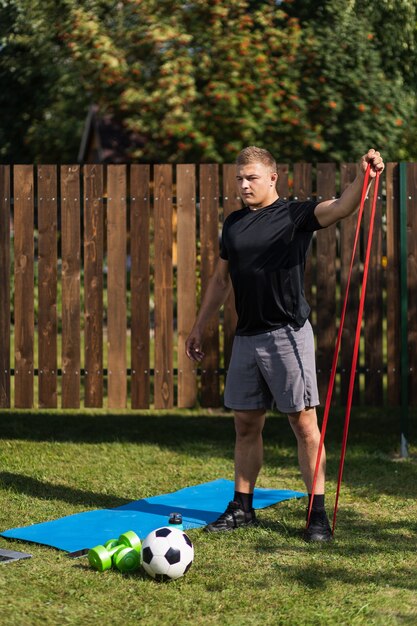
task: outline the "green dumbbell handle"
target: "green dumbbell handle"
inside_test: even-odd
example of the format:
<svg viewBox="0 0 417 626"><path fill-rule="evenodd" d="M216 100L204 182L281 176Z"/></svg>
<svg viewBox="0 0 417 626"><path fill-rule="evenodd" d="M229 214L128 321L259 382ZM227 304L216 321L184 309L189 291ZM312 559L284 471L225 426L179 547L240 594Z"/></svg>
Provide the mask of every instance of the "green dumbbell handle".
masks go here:
<svg viewBox="0 0 417 626"><path fill-rule="evenodd" d="M118 543L114 544L114 540L113 539L111 546L109 544L108 547L99 545L91 549L88 554L88 558L91 565L93 567L99 571L105 571L111 568L112 564L112 558L121 550L126 547L122 544ZM110 541L105 543L110 544Z"/></svg>
<svg viewBox="0 0 417 626"><path fill-rule="evenodd" d="M113 559L113 563L119 571L124 573L133 571L137 569L141 564L141 560L140 555L137 550L133 548L125 547L116 554Z"/></svg>
<svg viewBox="0 0 417 626"><path fill-rule="evenodd" d="M128 531L120 535L119 540L118 538L119 543L123 543L126 546L135 549L139 554L141 551L141 543L140 539L137 534L133 531Z"/></svg>

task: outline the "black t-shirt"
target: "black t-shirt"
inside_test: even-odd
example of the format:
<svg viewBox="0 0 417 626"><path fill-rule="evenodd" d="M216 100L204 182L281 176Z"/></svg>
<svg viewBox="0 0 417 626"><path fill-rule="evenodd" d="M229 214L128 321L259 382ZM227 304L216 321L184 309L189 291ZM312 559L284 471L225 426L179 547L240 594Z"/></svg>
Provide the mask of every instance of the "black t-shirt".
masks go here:
<svg viewBox="0 0 417 626"><path fill-rule="evenodd" d="M220 257L229 261L229 270L235 294L235 302L238 318L236 335L254 335L273 330L289 323L299 327L303 326L310 312L310 308L304 296L304 273L306 257L313 233L321 227L313 212L318 203L313 201L299 202L279 199L270 206L253 211L247 207L233 212L226 218L223 226Z"/></svg>

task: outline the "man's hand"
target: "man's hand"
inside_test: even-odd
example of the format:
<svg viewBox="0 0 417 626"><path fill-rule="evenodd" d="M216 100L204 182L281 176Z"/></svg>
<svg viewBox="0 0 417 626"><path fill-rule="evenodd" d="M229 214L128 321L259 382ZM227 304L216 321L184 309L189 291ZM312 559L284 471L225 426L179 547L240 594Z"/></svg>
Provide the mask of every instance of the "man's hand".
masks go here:
<svg viewBox="0 0 417 626"><path fill-rule="evenodd" d="M370 163L370 174L369 187L377 172L381 173L384 169L384 162L379 152L371 148L361 159L359 163L360 172L355 179L344 191L339 199L323 201L316 206L315 213L317 219L322 227L327 227L348 216L358 209L360 202L365 172Z"/></svg>
<svg viewBox="0 0 417 626"><path fill-rule="evenodd" d="M205 356L201 349L201 335L199 331L193 328L185 343L185 350L188 357L192 360L200 363Z"/></svg>
<svg viewBox="0 0 417 626"><path fill-rule="evenodd" d="M377 172L382 173L385 166L382 158L379 152L371 148L361 159L360 164L361 171L365 174L368 164L372 165L371 166L370 171L370 178L375 178Z"/></svg>
<svg viewBox="0 0 417 626"><path fill-rule="evenodd" d="M201 362L205 355L202 349L202 333L209 319L218 311L220 307L225 301L231 289L231 283L228 268L228 261L219 257L216 267L205 292L199 312L193 327L185 343L185 350L188 357L192 360L197 362Z"/></svg>

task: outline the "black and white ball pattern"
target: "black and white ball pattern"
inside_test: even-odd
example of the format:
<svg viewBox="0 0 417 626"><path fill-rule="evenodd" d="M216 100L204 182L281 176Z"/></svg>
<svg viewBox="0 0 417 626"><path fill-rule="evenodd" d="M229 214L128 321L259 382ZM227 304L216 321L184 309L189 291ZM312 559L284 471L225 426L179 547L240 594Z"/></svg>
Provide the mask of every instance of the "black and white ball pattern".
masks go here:
<svg viewBox="0 0 417 626"><path fill-rule="evenodd" d="M158 580L165 580L176 579L182 576L188 571L192 564L194 556L194 550L193 545L190 539L183 531L175 528L166 527L162 527L153 531L147 535L142 544L143 567L150 576Z"/></svg>

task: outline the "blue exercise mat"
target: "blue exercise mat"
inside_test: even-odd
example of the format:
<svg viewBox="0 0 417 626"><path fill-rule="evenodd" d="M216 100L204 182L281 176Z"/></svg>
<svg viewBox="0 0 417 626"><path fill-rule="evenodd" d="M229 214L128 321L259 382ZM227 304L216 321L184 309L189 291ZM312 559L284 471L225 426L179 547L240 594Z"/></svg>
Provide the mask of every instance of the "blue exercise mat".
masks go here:
<svg viewBox="0 0 417 626"><path fill-rule="evenodd" d="M28 541L46 545L70 552L96 546L129 530L135 531L141 539L156 528L167 525L169 514L174 511L182 514L185 529L200 527L215 520L226 509L228 502L233 498L234 482L224 479L213 481L182 489L175 492L142 499L116 508L88 511L79 513L54 520L23 527L10 529L0 533L4 537ZM260 488L255 488L253 506L257 509L264 508L285 500L303 497L305 493L288 490L279 490Z"/></svg>

